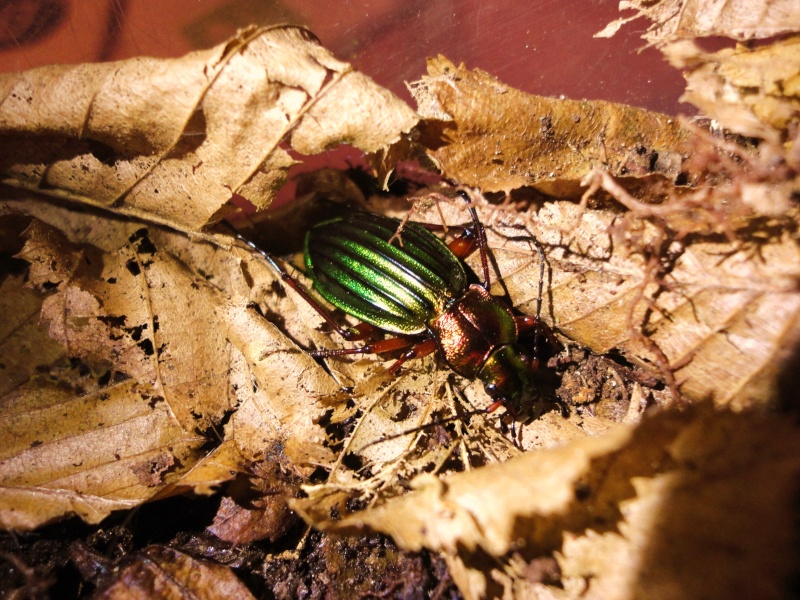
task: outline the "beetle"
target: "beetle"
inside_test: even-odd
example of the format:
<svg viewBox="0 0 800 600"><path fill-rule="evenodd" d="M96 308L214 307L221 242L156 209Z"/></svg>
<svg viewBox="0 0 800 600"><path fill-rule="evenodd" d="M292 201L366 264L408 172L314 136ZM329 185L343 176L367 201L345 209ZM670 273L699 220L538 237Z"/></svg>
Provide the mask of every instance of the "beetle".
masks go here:
<svg viewBox="0 0 800 600"><path fill-rule="evenodd" d="M305 236L304 263L314 288L328 303L363 322L355 327L341 327L326 308L268 254L243 237L238 238L261 254L280 275L283 282L294 289L347 341L374 339L381 331L396 335L355 347L316 351L311 355L321 358L364 353L374 354L406 350L388 370L396 374L404 362L438 351L453 372L469 379L479 379L493 402L485 411L492 412L502 406L514 417L528 411L534 371L538 368L540 339L544 336L553 344L552 332L540 319L544 273L544 254L537 242L540 259L540 277L536 316L515 315L509 305L489 292L489 272L485 231L473 207L468 205L473 224L448 245L424 226L371 213L358 212L324 221L312 227ZM476 249L480 250L484 282L470 284L462 260ZM527 353L520 343L520 334L534 329L533 353ZM470 205L470 197L459 190L460 197Z"/></svg>

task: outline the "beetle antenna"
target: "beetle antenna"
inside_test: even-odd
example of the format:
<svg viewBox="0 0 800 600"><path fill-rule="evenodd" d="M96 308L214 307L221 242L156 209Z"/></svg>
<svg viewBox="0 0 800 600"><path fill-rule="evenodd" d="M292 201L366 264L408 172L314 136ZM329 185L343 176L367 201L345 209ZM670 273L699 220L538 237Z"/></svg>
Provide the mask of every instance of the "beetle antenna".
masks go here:
<svg viewBox="0 0 800 600"><path fill-rule="evenodd" d="M533 354L534 360L538 362L539 358L539 346L541 334L541 312L543 300L543 290L545 270L545 260L544 251L540 243L534 239L534 242L538 252L540 260L540 275L538 289L536 316L536 330L534 334Z"/></svg>
<svg viewBox="0 0 800 600"><path fill-rule="evenodd" d="M230 223L226 220L222 220L221 222L231 233L236 239L246 245L253 251L262 257L282 278L286 274L284 270L273 258L270 254L258 246L253 242L239 233L239 231Z"/></svg>
<svg viewBox="0 0 800 600"><path fill-rule="evenodd" d="M371 331L371 329L361 329L357 327L350 329L341 327L326 309L293 277L275 260L271 254L263 250L250 240L243 236L228 222L223 219L222 223L230 230L237 240L241 242L264 259L280 278L281 282L295 291L306 302L342 337L347 340L355 340L365 337L364 331Z"/></svg>
<svg viewBox="0 0 800 600"><path fill-rule="evenodd" d="M457 420L468 419L473 416L481 413L486 414L486 409L476 409L459 415L455 415L450 417L415 427L396 434L378 439L368 443L360 448L359 452L372 446L412 434L440 425Z"/></svg>

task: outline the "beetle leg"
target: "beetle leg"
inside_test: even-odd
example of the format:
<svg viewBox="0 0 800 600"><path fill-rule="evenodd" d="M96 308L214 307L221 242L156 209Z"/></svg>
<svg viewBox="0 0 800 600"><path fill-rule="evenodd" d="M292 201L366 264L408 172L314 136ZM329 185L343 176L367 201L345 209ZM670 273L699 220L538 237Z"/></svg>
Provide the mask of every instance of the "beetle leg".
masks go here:
<svg viewBox="0 0 800 600"><path fill-rule="evenodd" d="M553 352L559 347L559 343L550 327L536 317L525 315L515 317L518 332L523 333L535 328L533 354L531 362L531 370L534 371L538 370L541 350L540 345L540 340L543 336Z"/></svg>
<svg viewBox="0 0 800 600"><path fill-rule="evenodd" d="M434 352L438 347L434 338L429 338L417 343L414 337L394 337L358 347L315 351L310 354L317 358L326 358L354 354L379 354L403 349L412 346L412 348L402 355L389 369L389 373L396 374L406 361L426 356Z"/></svg>
<svg viewBox="0 0 800 600"><path fill-rule="evenodd" d="M540 321L536 317L528 315L522 315L520 316L515 316L515 320L519 334L520 333L527 331L535 327L541 326Z"/></svg>
<svg viewBox="0 0 800 600"><path fill-rule="evenodd" d="M498 409L506 405L506 404L505 400L496 400L486 408L485 413L490 414L494 412Z"/></svg>
<svg viewBox="0 0 800 600"><path fill-rule="evenodd" d="M486 234L484 226L480 221L475 210L471 205L471 199L465 191L459 189L458 194L468 205L468 210L474 225L466 229L460 236L449 243L448 247L455 256L463 260L476 250L480 250L481 261L484 278L483 288L488 289L490 282L489 262L488 258ZM418 223L430 230L438 230L442 228L438 225ZM395 236L401 236L400 229ZM393 241L395 235L388 241Z"/></svg>
<svg viewBox="0 0 800 600"><path fill-rule="evenodd" d="M545 263L544 252L541 244L534 240L539 255L540 263L540 274L538 286L537 305L536 316L516 316L515 320L518 332L523 332L530 329L535 328L534 339L533 356L531 362L531 370L535 371L538 369L540 360L540 339L543 334L551 348L558 348L558 342L549 326L542 322L540 317L543 297L543 290Z"/></svg>
<svg viewBox="0 0 800 600"><path fill-rule="evenodd" d="M455 256L462 260L469 256L478 246L477 237L473 229L470 228L463 231L461 235L453 240L448 245L448 247Z"/></svg>
<svg viewBox="0 0 800 600"><path fill-rule="evenodd" d="M538 328L540 334L544 336L546 340L551 346L556 347L560 345L552 330L545 322L539 320L535 317L527 315L522 316L516 316L515 319L519 332L522 333L534 328Z"/></svg>
<svg viewBox="0 0 800 600"><path fill-rule="evenodd" d="M371 324L364 322L362 322L346 330L350 333L349 341L358 341L368 339L379 339L384 333L381 329Z"/></svg>
<svg viewBox="0 0 800 600"><path fill-rule="evenodd" d="M398 372L402 364L408 360L425 357L438 349L435 338L428 338L414 346L394 363L389 369L390 373L395 374Z"/></svg>
<svg viewBox="0 0 800 600"><path fill-rule="evenodd" d="M486 414L490 414L502 406L506 409L506 414L511 417L511 437L515 446L519 447L516 438L516 427L515 423L518 416L519 416L512 404L504 399L496 400L485 409ZM503 415L499 418L501 428L503 423Z"/></svg>
<svg viewBox="0 0 800 600"><path fill-rule="evenodd" d="M399 350L412 346L416 343L416 338L399 336L381 340L361 346L350 348L342 348L318 350L310 353L317 358L326 358L345 355L356 354L377 354Z"/></svg>

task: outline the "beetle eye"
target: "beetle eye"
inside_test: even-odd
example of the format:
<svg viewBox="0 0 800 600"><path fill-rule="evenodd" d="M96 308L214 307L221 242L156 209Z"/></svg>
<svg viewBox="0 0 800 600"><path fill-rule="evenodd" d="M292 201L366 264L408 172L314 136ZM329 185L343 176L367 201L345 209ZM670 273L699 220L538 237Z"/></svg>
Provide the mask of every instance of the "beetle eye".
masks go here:
<svg viewBox="0 0 800 600"><path fill-rule="evenodd" d="M499 393L497 384L493 382L485 384L484 388L487 394L491 397L496 397Z"/></svg>

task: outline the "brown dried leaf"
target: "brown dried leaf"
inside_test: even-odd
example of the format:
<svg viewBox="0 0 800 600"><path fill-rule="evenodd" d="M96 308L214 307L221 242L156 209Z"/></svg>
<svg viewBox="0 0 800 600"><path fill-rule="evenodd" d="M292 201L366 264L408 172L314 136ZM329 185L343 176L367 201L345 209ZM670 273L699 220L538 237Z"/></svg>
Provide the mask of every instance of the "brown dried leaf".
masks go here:
<svg viewBox="0 0 800 600"><path fill-rule="evenodd" d="M394 142L417 122L413 112L396 97L330 55L307 31L294 27L243 30L228 43L172 60L142 58L116 63L47 67L0 77L0 132L0 168L4 182L186 230L200 229L236 193L261 208L268 206L285 181L287 169L295 162L288 151L314 155L343 142L372 153Z"/></svg>
<svg viewBox="0 0 800 600"><path fill-rule="evenodd" d="M288 506L286 498L282 495L274 495L267 492L261 497L257 499L252 507L245 507L238 504L229 496L224 496L213 522L207 530L220 539L236 544L244 544L259 540L266 539L273 541L283 536L296 519Z"/></svg>
<svg viewBox="0 0 800 600"><path fill-rule="evenodd" d="M77 515L89 522L99 522L112 511L136 506L174 480L179 464L193 463L204 438L192 432L185 432L171 415L165 401L158 402L158 390L129 380L86 394L60 386L52 390L42 385L29 385L3 397L2 430L6 441L0 459L0 522L3 528L20 530L31 529L65 515Z"/></svg>
<svg viewBox="0 0 800 600"><path fill-rule="evenodd" d="M796 36L764 46L749 48L742 45L712 53L703 52L697 45L689 41L668 44L661 49L674 66L685 70L687 89L681 100L694 104L705 115L718 121L724 127L739 134L778 143L785 141L786 136L793 136L792 132L800 120L800 37Z"/></svg>
<svg viewBox="0 0 800 600"><path fill-rule="evenodd" d="M619 505L623 516L617 531L588 530L580 534L566 533L559 561L566 588L587 598L687 597L728 598L737 597L784 598L797 557L794 531L788 523L794 519L791 498L796 492L798 444L797 428L780 417L722 413L688 422L667 449L676 466L652 477L633 478L635 497ZM582 594L591 578L588 594Z"/></svg>
<svg viewBox="0 0 800 600"><path fill-rule="evenodd" d="M526 94L503 84L485 72L457 67L442 56L428 61L428 75L410 86L426 124L429 139L422 139L429 155L447 177L487 192L508 192L527 185L556 196L575 195L579 182L593 167L602 167L613 174L640 177L656 173L675 181L688 152L688 133L671 117L628 106L601 101L582 101L547 98Z"/></svg>
<svg viewBox="0 0 800 600"><path fill-rule="evenodd" d="M643 38L654 44L688 38L715 36L722 36L743 40L771 37L800 30L800 15L795 0L716 0L712 1L682 0L624 0L620 3L619 10L636 10L637 14L615 20L594 37L611 37L626 23L644 17L652 21Z"/></svg>
<svg viewBox="0 0 800 600"><path fill-rule="evenodd" d="M558 332L600 354L619 349L640 366L657 365L664 359L674 372L682 393L691 400L713 398L719 404L747 405L774 401L777 375L800 342L800 248L788 229L768 240L748 243L698 239L679 245L664 244L676 257L666 276L655 278L651 271L653 264L646 254L647 243L658 244L660 232L646 221L633 220L620 237L614 234L619 217L605 210L584 210L569 202L549 203L528 219L533 236L545 245L551 267L546 310ZM523 242L498 242L494 252L499 263L508 266L503 278L515 305L528 314L535 310L536 271L530 264L528 243ZM495 227L495 231L511 236L514 230ZM646 339L636 332L646 331Z"/></svg>
<svg viewBox="0 0 800 600"><path fill-rule="evenodd" d="M248 589L236 576L231 569L209 561L195 559L172 548L154 545L146 548L140 552L132 564L126 566L116 574L112 582L96 593L93 597L99 600L124 600L137 598L204 599L208 600L237 598L245 600L254 598Z"/></svg>
<svg viewBox="0 0 800 600"><path fill-rule="evenodd" d="M212 524L206 529L218 538L236 544L243 544L267 538L273 542L283 536L286 532L297 520L296 515L289 509L288 498L298 496L297 487L284 476L277 461L258 463L252 467L254 474L250 478L238 480L228 488Z"/></svg>
<svg viewBox="0 0 800 600"><path fill-rule="evenodd" d="M215 290L186 270L180 262L167 255L156 256L150 240L133 233L128 245L111 258L92 255L96 250L72 245L56 231L35 221L27 233L30 242L19 256L33 263L42 263L54 255L69 251L76 269L64 274L57 292L44 300L41 318L53 339L61 342L70 357L79 357L98 369L114 369L138 380L154 382L166 391L175 418L188 430L197 427L205 431L223 410L230 409L226 377L228 366L215 358L226 353L225 330L203 326L212 319L214 310L225 301ZM46 282L35 278L35 268L30 283L39 286ZM53 246L48 243L58 237Z"/></svg>
<svg viewBox="0 0 800 600"><path fill-rule="evenodd" d="M333 523L300 502L305 519L330 531L344 533L385 532L406 549L431 548L445 553L461 591L469 598L496 597L516 591L516 597L547 597L634 598L646 596L656 590L682 590L680 597L777 597L797 558L792 535L793 503L800 466L800 440L795 427L775 417L713 412L706 409L677 413L663 413L643 422L637 429L619 428L600 438L579 440L561 448L529 453L507 462L439 480L424 475L415 481L415 492ZM555 551L561 567L564 592L540 582L527 580L525 565ZM687 559L697 568L679 568Z"/></svg>
<svg viewBox="0 0 800 600"><path fill-rule="evenodd" d="M628 440L628 430L620 430L614 434L595 439L585 438L563 448L542 453L527 453L504 463L443 479L423 475L414 481L415 491L375 509L357 513L336 522L329 522L329 517L311 502L297 501L292 505L302 509L303 516L317 526L343 533L356 533L366 527L383 530L405 548L417 551L425 546L455 554L459 545L474 552L479 546L493 555L502 555L512 547L522 525L517 522L524 510L532 505L542 514L552 518L548 525L526 533L545 545L558 528L555 519L574 498L573 482L587 474L590 462L594 457L604 455ZM500 505L504 510L483 510Z"/></svg>
<svg viewBox="0 0 800 600"><path fill-rule="evenodd" d="M50 338L39 326L39 316L42 300L40 295L26 286L23 276L8 275L0 283L0 314L4 316L0 321L0 399L24 383L41 368L57 362L64 354L64 349Z"/></svg>
<svg viewBox="0 0 800 600"><path fill-rule="evenodd" d="M0 463L0 518L4 527L26 530L67 514L76 514L95 523L115 509L128 508L157 497L186 490L209 492L215 484L231 478L239 467L271 447L292 440L298 473L315 465L304 457L328 457L320 446L324 436L314 423L324 409L319 401L339 389L326 373L265 319L247 307L250 290L241 267L241 257L206 244L194 244L180 235L72 212L45 204L7 201L6 205L50 221L50 227L35 220L27 233L29 239L21 255L32 263L31 282L54 290L43 302L42 319L68 356L90 366L95 374L87 384L67 374L51 388L34 377L25 385L7 390L2 400L3 413L0 425L7 440ZM81 238L81 243L69 240L51 225L62 227L65 234Z"/></svg>

